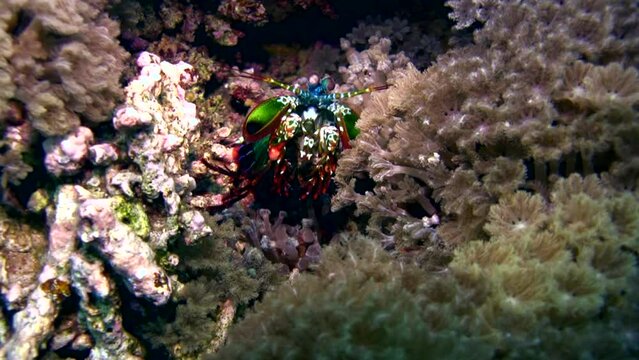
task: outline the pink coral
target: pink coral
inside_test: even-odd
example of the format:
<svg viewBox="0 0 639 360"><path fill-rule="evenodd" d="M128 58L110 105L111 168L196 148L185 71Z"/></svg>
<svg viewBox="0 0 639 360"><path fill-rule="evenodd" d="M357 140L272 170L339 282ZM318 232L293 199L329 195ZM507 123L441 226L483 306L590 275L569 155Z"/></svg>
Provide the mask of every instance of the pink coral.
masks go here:
<svg viewBox="0 0 639 360"><path fill-rule="evenodd" d="M89 157L92 163L98 165L106 165L111 163L115 161L120 157L120 153L117 147L112 144L105 143L103 144L98 144L94 145L89 148Z"/></svg>
<svg viewBox="0 0 639 360"><path fill-rule="evenodd" d="M295 269L301 270L305 270L319 262L321 254L321 247L318 241L317 235L312 229L313 221L309 219L302 219L302 228L285 224L283 221L286 216L285 212L281 211L273 223L271 223L270 216L270 211L267 209L259 209L253 220L247 220L244 225L244 229L253 246L261 248L264 253L271 261L284 264L287 271Z"/></svg>
<svg viewBox="0 0 639 360"><path fill-rule="evenodd" d="M45 158L45 165L48 171L56 176L67 175L71 175L76 173L80 170L88 156L90 144L93 142L93 133L89 128L83 127L79 127L72 133L62 138L51 138L46 140L43 144L44 149L46 153Z"/></svg>
<svg viewBox="0 0 639 360"><path fill-rule="evenodd" d="M141 112L134 108L130 106L124 106L117 110L113 119L113 124L116 129L131 128L148 125L152 123L152 119L151 115L145 112Z"/></svg>

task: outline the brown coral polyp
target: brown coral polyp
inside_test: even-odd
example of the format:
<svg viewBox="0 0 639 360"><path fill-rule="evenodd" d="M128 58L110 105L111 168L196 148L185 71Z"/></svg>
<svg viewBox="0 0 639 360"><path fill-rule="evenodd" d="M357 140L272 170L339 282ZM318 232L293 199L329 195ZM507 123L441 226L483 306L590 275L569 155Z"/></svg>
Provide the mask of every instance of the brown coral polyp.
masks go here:
<svg viewBox="0 0 639 360"><path fill-rule="evenodd" d="M546 207L542 198L538 195L533 195L520 191L514 194L500 199L499 205L493 205L490 209L488 216L488 222L484 228L490 234L494 236L500 236L505 238L518 237L536 232L544 225L546 218Z"/></svg>

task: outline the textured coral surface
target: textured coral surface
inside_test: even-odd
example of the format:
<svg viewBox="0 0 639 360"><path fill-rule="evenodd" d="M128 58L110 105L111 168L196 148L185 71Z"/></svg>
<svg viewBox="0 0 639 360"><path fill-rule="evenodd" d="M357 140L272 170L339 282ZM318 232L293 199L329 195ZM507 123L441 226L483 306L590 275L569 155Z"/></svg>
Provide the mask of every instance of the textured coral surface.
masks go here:
<svg viewBox="0 0 639 360"><path fill-rule="evenodd" d="M636 344L636 250L639 245L639 202L632 194L607 190L594 175L584 178L574 175L555 184L549 200L523 192L515 192L490 208L486 231L491 235L488 241L476 240L459 247L446 271L428 272L409 264L403 266L393 261L383 249L369 239L342 239L347 245L334 244L327 250L317 274L305 274L270 296L230 334L229 345L213 358L234 359L254 359L274 357L302 358L310 352L319 357L376 358L471 358L490 359L497 354L510 358L576 358L592 356L596 358L623 358L638 351ZM323 341L308 341L309 335Z"/></svg>
<svg viewBox="0 0 639 360"><path fill-rule="evenodd" d="M451 50L439 58L436 64L421 72L413 67L395 73L394 87L378 95L362 113L359 125L362 133L341 159L336 181L342 186L333 203L334 208L357 202L358 210L372 215L369 227L387 227L401 241L425 237L428 229L439 222L436 235L454 245L487 235L483 231L490 205L517 189L539 190L556 176L576 172L589 173L605 171L615 185L636 187L635 153L629 134L637 131L637 115L633 108L639 100L639 77L628 56L636 41L616 38L612 7L595 1L587 6L578 1L562 5L544 1L522 4L500 3L494 14L475 35L474 44ZM584 42L585 21L606 20L588 42ZM357 190L357 180L366 175L376 183L372 191ZM382 225L388 218L392 224Z"/></svg>

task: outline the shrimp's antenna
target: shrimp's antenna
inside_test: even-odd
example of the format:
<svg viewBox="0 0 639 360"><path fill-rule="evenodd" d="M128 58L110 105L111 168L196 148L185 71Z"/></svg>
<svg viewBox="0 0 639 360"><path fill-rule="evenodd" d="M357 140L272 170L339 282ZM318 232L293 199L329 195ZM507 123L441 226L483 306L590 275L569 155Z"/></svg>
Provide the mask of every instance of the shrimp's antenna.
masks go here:
<svg viewBox="0 0 639 360"><path fill-rule="evenodd" d="M378 85L376 86L371 86L364 88L355 90L348 92L337 93L331 94L333 98L334 99L338 100L340 99L344 99L364 94L373 92L387 89L390 86L386 85Z"/></svg>
<svg viewBox="0 0 639 360"><path fill-rule="evenodd" d="M303 90L297 85L290 85L270 77L264 76L243 72L237 72L231 75L233 76L246 78L265 82L271 85L279 87L292 92L298 96Z"/></svg>

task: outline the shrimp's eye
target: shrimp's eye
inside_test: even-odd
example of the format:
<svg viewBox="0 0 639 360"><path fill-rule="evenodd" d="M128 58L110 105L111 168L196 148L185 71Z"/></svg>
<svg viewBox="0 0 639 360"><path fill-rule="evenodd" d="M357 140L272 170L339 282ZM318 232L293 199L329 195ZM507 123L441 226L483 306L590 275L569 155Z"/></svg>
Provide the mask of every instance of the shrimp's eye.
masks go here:
<svg viewBox="0 0 639 360"><path fill-rule="evenodd" d="M322 86L328 91L332 91L335 87L336 84L335 83L331 77L327 76L321 80L321 82Z"/></svg>

